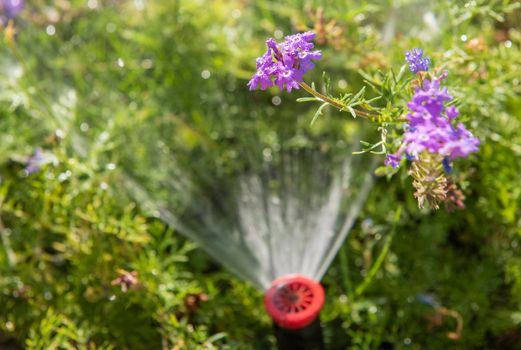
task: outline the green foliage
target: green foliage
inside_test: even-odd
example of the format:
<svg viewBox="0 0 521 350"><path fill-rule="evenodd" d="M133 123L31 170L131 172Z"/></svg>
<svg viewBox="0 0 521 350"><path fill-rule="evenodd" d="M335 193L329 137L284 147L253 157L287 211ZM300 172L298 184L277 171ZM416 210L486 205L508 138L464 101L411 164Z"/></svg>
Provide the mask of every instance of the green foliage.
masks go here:
<svg viewBox="0 0 521 350"><path fill-rule="evenodd" d="M98 1L94 10L84 1L33 1L15 21L16 35L13 43L4 27L0 61L0 348L57 349L267 349L275 347L269 320L263 309L261 293L222 270L192 243L161 223L149 209L141 207L121 187L130 171L136 180L160 184L163 176L152 167L174 154L184 167L222 177L240 167L244 144L251 134L258 147L278 147L282 138L294 147L330 146L339 140L358 137L364 121L325 106L314 116L318 106L294 101L303 91L291 96L274 89L261 93L247 91L246 84L254 70L255 58L264 51L264 38L308 29L323 30L317 39L325 57L305 79L351 108L376 106L384 117L398 114L405 109L403 51L420 46L434 59L434 66L451 71L446 81L462 113L462 119L482 141L479 154L458 164L456 176L467 198L465 211L418 211L406 173L398 172L391 180L379 176L359 221L324 279L328 299L322 317L326 341L330 349L514 349L521 346L521 210L521 146L521 15L519 1L354 1L336 0L188 1ZM431 294L440 305L461 315L464 325L459 340L446 335L456 329L456 318L442 315L441 309L418 302L418 295ZM382 130L363 136L367 153L358 157L378 158L387 145ZM24 168L38 146L54 157L38 171L29 175ZM145 146L163 140L165 153L147 157ZM126 286L117 279L136 271L137 281ZM328 85L321 87L322 69L330 75ZM397 208L402 208L400 220L395 223ZM388 133L398 132L389 122Z"/></svg>

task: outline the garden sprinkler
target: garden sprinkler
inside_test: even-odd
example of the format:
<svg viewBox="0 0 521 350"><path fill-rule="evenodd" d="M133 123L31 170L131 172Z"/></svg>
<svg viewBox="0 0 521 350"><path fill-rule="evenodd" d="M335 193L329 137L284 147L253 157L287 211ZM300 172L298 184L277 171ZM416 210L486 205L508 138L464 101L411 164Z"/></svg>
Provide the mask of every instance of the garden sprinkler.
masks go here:
<svg viewBox="0 0 521 350"><path fill-rule="evenodd" d="M264 304L267 311L274 322L274 330L277 340L279 350L319 350L324 349L322 334L319 321L319 315L324 303L324 291L320 283L308 277L298 274L285 275L274 280L264 296Z"/></svg>
<svg viewBox="0 0 521 350"><path fill-rule="evenodd" d="M319 283L351 229L372 186L372 171L374 164L353 156L357 143L355 139L351 147L343 141L330 148L317 147L312 144L304 148L292 148L283 144L277 150L252 146L242 147L242 153L246 158L235 171L218 177L219 172L195 168L198 163L189 163L190 169L185 171L170 154L155 152L145 160L158 161L135 169L157 169L152 178L149 172L144 173L139 183L149 187L142 188L134 181L129 187L143 207L193 241L231 272L265 293L264 305L274 324L274 330L280 350L324 350L319 315L324 302L324 290ZM135 174L132 178L139 179L141 174Z"/></svg>

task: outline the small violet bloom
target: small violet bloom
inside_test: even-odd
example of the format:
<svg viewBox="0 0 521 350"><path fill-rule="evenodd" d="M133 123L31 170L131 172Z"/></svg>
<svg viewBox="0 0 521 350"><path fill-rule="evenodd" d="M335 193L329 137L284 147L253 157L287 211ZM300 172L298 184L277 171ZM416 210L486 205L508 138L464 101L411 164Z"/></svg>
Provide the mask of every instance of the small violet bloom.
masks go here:
<svg viewBox="0 0 521 350"><path fill-rule="evenodd" d="M26 166L25 170L28 175L38 172L44 165L51 164L57 164L57 160L53 153L45 151L38 147L35 150L34 154L28 158L26 162Z"/></svg>
<svg viewBox="0 0 521 350"><path fill-rule="evenodd" d="M421 293L416 295L416 299L421 303L426 305L435 307L439 305L439 304L433 296L429 294Z"/></svg>
<svg viewBox="0 0 521 350"><path fill-rule="evenodd" d="M313 41L315 34L310 32L286 36L282 43L277 43L274 39L270 38L266 42L268 49L266 53L257 59L256 63L257 71L247 85L251 91L259 87L262 91L276 84L282 91L285 87L289 93L293 89L299 89L299 82L303 82L303 77L306 72L314 68L313 60L319 60L322 56L321 52L317 50L312 50L314 47Z"/></svg>
<svg viewBox="0 0 521 350"><path fill-rule="evenodd" d="M27 165L25 169L27 173L28 174L32 174L40 170L41 166L44 164L45 158L43 155L42 149L40 148L36 148L34 155L28 158Z"/></svg>
<svg viewBox="0 0 521 350"><path fill-rule="evenodd" d="M427 57L423 58L423 49L415 48L405 53L405 58L409 65L411 72L415 74L421 71L428 71L428 67L431 62Z"/></svg>
<svg viewBox="0 0 521 350"><path fill-rule="evenodd" d="M3 21L15 18L23 8L24 6L24 0L0 0L0 17L2 17Z"/></svg>
<svg viewBox="0 0 521 350"><path fill-rule="evenodd" d="M424 80L423 87L417 87L414 95L408 105L410 112L407 116L409 126L404 133L403 144L395 154L389 154L384 164L395 167L399 166L399 161L402 157L403 152L415 158L423 152L440 155L444 159L443 164L446 171L450 172L450 163L453 159L466 157L471 153L477 152L480 141L461 123L454 126L452 122L460 114L455 106L446 107L445 104L453 99L448 93L447 88L440 88L440 79Z"/></svg>
<svg viewBox="0 0 521 350"><path fill-rule="evenodd" d="M400 165L401 159L401 155L393 154L388 154L386 159L383 163L387 166L393 166L391 167L396 168Z"/></svg>
<svg viewBox="0 0 521 350"><path fill-rule="evenodd" d="M442 161L442 164L445 172L448 174L452 173L452 166L448 157L444 157Z"/></svg>

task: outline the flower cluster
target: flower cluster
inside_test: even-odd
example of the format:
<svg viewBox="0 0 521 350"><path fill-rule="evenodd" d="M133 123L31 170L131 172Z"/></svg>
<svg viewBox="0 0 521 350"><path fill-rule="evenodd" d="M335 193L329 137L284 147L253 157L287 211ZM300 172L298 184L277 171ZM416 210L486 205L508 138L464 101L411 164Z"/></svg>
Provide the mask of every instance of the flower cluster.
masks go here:
<svg viewBox="0 0 521 350"><path fill-rule="evenodd" d="M423 207L426 202L433 208L438 209L439 203L444 202L449 209L464 207L463 201L464 197L449 175L452 171L452 159L466 157L470 154L478 151L479 141L462 123L455 123L455 119L459 116L459 111L454 105L448 105L453 99L446 87L442 87L441 83L448 73L446 72L439 77L420 77L415 92L408 104L409 112L406 117L405 131L401 145L395 153L388 155L385 164L395 168L399 166L405 154L412 162L409 173L413 178L413 185L416 190L414 194L418 201L419 206ZM406 58L413 73L420 71L427 71L429 58L422 58L423 50L415 49L411 52L406 53Z"/></svg>
<svg viewBox="0 0 521 350"><path fill-rule="evenodd" d="M407 116L408 123L400 149L394 154L389 155L385 163L394 167L398 166L404 152L411 158L415 159L423 152L440 155L444 160L444 169L450 169L450 160L460 157L465 157L478 150L479 141L461 122L454 126L453 122L459 115L457 108L453 106L445 107L446 103L454 99L448 93L447 88L441 88L440 83L444 76L430 80L425 80L422 87L417 87L414 95L408 105L410 112Z"/></svg>
<svg viewBox="0 0 521 350"><path fill-rule="evenodd" d="M405 58L412 73L427 72L419 75L413 82L416 90L407 105L409 110L404 127L404 134L399 147L393 154L385 151L386 135L382 131L382 141L362 151L371 151L380 144L387 155L385 164L397 169L405 156L412 162L408 173L413 179L413 185L416 190L414 194L421 208L427 202L431 208L439 208L439 203L444 203L450 209L463 207L464 196L450 177L453 159L466 157L470 154L478 151L480 141L461 123L456 123L459 112L452 102L453 98L442 84L448 73L444 73L438 77L428 71L431 61L419 47L405 53ZM313 40L316 36L311 31L286 37L284 42L278 43L271 38L266 41L268 49L266 53L257 59L257 71L248 84L251 91L259 87L263 90L275 85L288 91L301 87L321 102L335 107L342 111L348 110L354 115L360 115L372 121L379 121L379 115L374 113L379 108L371 106L362 98L356 101L346 101L347 97L336 99L320 93L303 82L303 75L314 67L313 61L322 58L321 52L314 50ZM363 105L368 111L353 109L354 105ZM397 116L396 120L403 120L401 116Z"/></svg>
<svg viewBox="0 0 521 350"><path fill-rule="evenodd" d="M24 0L0 0L0 16L4 25L7 20L15 18L23 8L24 6Z"/></svg>
<svg viewBox="0 0 521 350"><path fill-rule="evenodd" d="M415 74L421 71L428 71L428 68L431 62L429 58L423 58L423 49L415 48L410 51L405 53L405 58L409 65L411 72Z"/></svg>
<svg viewBox="0 0 521 350"><path fill-rule="evenodd" d="M314 67L312 60L319 60L322 56L321 52L317 50L312 50L314 47L313 41L315 34L311 32L300 33L285 37L285 41L281 43L277 43L274 39L270 38L266 42L268 49L266 53L257 59L256 63L257 71L247 85L251 91L259 87L263 90L276 84L282 91L285 87L289 93L293 89L299 89L299 82L303 82L303 75Z"/></svg>

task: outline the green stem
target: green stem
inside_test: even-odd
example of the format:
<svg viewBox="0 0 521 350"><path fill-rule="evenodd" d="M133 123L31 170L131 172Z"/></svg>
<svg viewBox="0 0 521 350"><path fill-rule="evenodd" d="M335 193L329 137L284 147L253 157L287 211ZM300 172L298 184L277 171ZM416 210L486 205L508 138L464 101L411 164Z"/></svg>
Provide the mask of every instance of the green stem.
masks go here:
<svg viewBox="0 0 521 350"><path fill-rule="evenodd" d="M6 255L7 261L9 267L13 267L15 265L16 261L14 253L11 247L10 241L5 229L5 228L1 219L0 220L0 235L3 247L4 247Z"/></svg>
<svg viewBox="0 0 521 350"><path fill-rule="evenodd" d="M345 105L340 102L322 94L315 90L303 81L298 84L305 90L309 93L321 100L337 108L342 111L348 110L348 106ZM369 120L375 120L377 117L377 115L359 110L354 108L351 108L355 113L358 116L365 118Z"/></svg>
<svg viewBox="0 0 521 350"><path fill-rule="evenodd" d="M401 205L397 210L393 221L393 225L390 233L377 259L371 268L369 272L360 285L355 289L354 296L357 297L361 295L367 288L373 280L377 273L381 267L387 255L394 236L395 235L397 222L399 221L401 214Z"/></svg>
<svg viewBox="0 0 521 350"><path fill-rule="evenodd" d="M344 245L340 250L339 254L340 262L340 269L343 282L346 292L349 297L349 299L351 299L352 293L352 285L349 274L348 259L347 260L346 246Z"/></svg>
<svg viewBox="0 0 521 350"><path fill-rule="evenodd" d="M371 113L360 110L352 107L350 108L346 105L337 100L331 98L327 96L320 93L304 82L300 82L299 85L306 91L320 100L329 104L342 111L352 110L358 116L367 119L367 120L377 122L378 120L378 114ZM387 121L388 123L399 122L404 122L408 119L401 117L393 121Z"/></svg>

